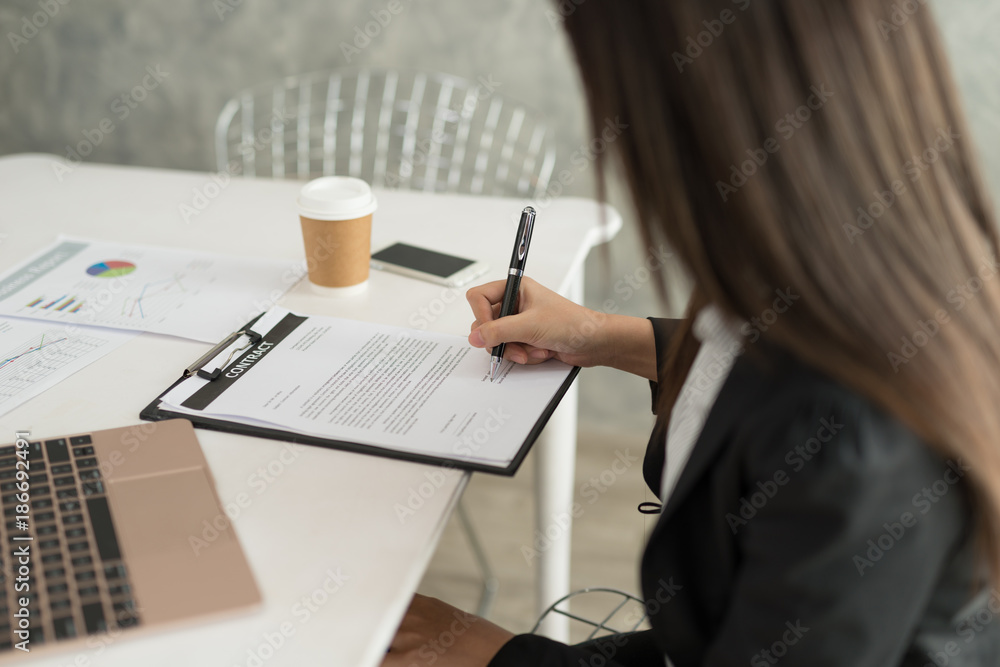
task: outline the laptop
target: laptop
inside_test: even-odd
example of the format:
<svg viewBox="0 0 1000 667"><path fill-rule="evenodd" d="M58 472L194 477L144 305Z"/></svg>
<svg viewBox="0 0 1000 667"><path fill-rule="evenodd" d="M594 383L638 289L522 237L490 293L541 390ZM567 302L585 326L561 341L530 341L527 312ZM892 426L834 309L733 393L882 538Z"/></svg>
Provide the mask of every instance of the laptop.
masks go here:
<svg viewBox="0 0 1000 667"><path fill-rule="evenodd" d="M39 440L18 432L16 442L0 446L0 539L0 662L62 650L88 650L102 634L127 638L147 629L251 609L260 603L261 596L240 545L216 493L206 462L190 422L179 419Z"/></svg>

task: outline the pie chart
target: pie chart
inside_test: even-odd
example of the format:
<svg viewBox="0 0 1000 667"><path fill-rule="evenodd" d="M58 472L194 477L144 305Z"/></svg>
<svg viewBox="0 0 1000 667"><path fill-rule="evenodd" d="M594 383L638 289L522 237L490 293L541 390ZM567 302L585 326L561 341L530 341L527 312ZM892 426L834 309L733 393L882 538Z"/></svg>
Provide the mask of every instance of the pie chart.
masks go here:
<svg viewBox="0 0 1000 667"><path fill-rule="evenodd" d="M108 260L90 266L86 271L91 276L102 278L109 278L127 275L133 272L137 268L134 264L126 261L112 260Z"/></svg>

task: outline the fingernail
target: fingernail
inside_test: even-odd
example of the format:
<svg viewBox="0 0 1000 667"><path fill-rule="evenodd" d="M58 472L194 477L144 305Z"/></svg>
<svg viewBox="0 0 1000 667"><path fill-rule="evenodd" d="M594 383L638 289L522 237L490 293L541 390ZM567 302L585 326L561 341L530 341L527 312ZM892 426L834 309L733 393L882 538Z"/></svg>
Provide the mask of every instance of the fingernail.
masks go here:
<svg viewBox="0 0 1000 667"><path fill-rule="evenodd" d="M477 347L485 347L485 342L479 329L476 329L470 333L468 340L472 346Z"/></svg>
<svg viewBox="0 0 1000 667"><path fill-rule="evenodd" d="M524 354L520 352L516 352L511 355L512 360L517 363L522 364L526 363L527 359Z"/></svg>
<svg viewBox="0 0 1000 667"><path fill-rule="evenodd" d="M533 350L530 354L531 358L536 359L547 359L550 353L546 350Z"/></svg>

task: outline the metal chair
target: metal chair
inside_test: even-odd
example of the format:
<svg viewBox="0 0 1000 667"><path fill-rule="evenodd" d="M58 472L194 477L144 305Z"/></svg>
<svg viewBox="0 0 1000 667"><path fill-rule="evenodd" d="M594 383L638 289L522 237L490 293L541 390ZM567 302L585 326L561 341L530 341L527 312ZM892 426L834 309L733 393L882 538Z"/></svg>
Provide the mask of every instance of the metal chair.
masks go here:
<svg viewBox="0 0 1000 667"><path fill-rule="evenodd" d="M595 587L582 589L571 593L557 600L544 611L530 632L535 634L549 614L565 616L583 626L592 628L585 640L593 640L610 634L634 632L647 620L646 604L640 598L619 590L610 588ZM601 620L595 621L568 610L569 600L587 595L591 601L599 601L601 606L610 610Z"/></svg>
<svg viewBox="0 0 1000 667"><path fill-rule="evenodd" d="M361 178L376 187L531 198L539 197L547 188L555 162L554 137L537 113L496 93L497 84L484 77L475 83L448 74L371 69L309 73L246 89L228 101L217 119L215 138L218 171L249 177L310 179L321 176L346 175ZM483 579L477 614L488 616L499 585L462 501L456 511Z"/></svg>
<svg viewBox="0 0 1000 667"><path fill-rule="evenodd" d="M447 74L371 69L304 74L246 89L227 102L218 118L215 136L218 169L248 176L307 179L327 175L346 175L361 178L378 187L533 198L546 190L555 164L554 137L537 113L496 93L499 84L484 77L475 83Z"/></svg>

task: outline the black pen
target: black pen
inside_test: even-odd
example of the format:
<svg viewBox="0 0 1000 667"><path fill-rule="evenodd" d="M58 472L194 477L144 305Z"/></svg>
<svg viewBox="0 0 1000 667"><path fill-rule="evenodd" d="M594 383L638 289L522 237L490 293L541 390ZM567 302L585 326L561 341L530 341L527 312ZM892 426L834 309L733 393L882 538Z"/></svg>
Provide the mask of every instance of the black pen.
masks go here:
<svg viewBox="0 0 1000 667"><path fill-rule="evenodd" d="M524 208L521 215L502 302L499 317L505 317L514 313L519 291L520 284L526 263L535 216L535 210L529 206ZM492 349L490 371L491 383L495 380L496 374L502 362L506 343L500 343Z"/></svg>

